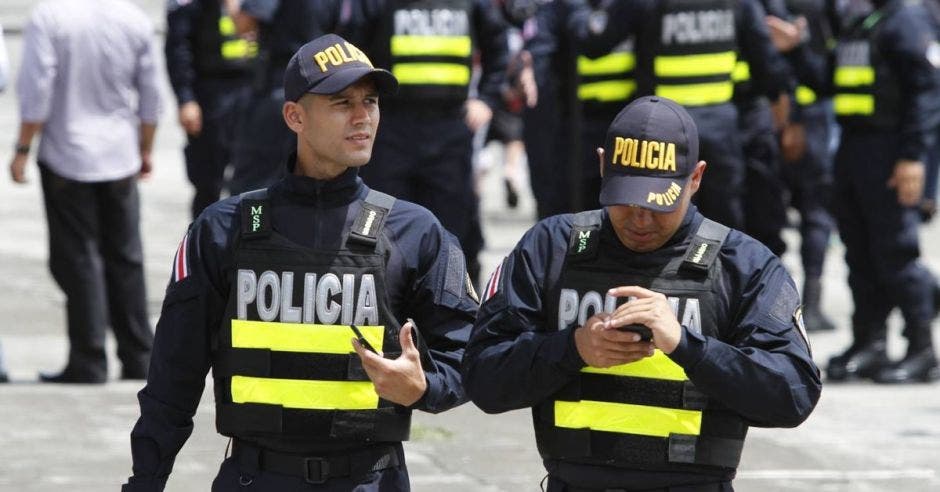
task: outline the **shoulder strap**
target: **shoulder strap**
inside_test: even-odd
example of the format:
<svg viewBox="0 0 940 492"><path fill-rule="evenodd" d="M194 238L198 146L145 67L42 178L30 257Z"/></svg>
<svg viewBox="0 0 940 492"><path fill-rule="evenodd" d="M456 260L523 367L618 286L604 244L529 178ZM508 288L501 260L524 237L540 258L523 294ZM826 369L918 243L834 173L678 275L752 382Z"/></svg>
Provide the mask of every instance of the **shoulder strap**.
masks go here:
<svg viewBox="0 0 940 492"><path fill-rule="evenodd" d="M693 238L686 252L685 258L682 263L682 268L684 268L699 272L707 272L718 256L720 250L730 231L730 228L717 222L704 218Z"/></svg>
<svg viewBox="0 0 940 492"><path fill-rule="evenodd" d="M269 236L271 231L271 225L268 211L269 205L267 189L265 188L242 193L240 202L242 223L241 232L241 238L246 239L265 238Z"/></svg>
<svg viewBox="0 0 940 492"><path fill-rule="evenodd" d="M354 222L347 238L347 243L356 243L374 249L378 243L378 238L382 231L389 213L395 203L396 199L390 195L370 189L363 203L362 208Z"/></svg>
<svg viewBox="0 0 940 492"><path fill-rule="evenodd" d="M578 213L573 216L573 223L567 251L567 257L591 258L596 256L599 242L599 231L602 225L602 210L592 210Z"/></svg>

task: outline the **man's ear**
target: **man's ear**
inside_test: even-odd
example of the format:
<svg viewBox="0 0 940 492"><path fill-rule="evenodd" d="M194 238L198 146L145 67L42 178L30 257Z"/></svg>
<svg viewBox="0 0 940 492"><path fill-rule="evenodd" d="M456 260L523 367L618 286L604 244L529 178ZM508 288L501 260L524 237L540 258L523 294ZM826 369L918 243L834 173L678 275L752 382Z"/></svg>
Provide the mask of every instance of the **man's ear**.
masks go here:
<svg viewBox="0 0 940 492"><path fill-rule="evenodd" d="M603 177L604 173L604 157L605 153L603 147L599 147L595 150L598 156L599 169L600 171L600 176Z"/></svg>
<svg viewBox="0 0 940 492"><path fill-rule="evenodd" d="M707 165L704 160L700 160L696 165L693 171L690 176L689 181L689 185L692 193L694 193L699 189L701 181Z"/></svg>
<svg viewBox="0 0 940 492"><path fill-rule="evenodd" d="M303 108L298 102L288 101L283 104L282 113L284 121L289 128L296 133L301 133L304 126L304 113Z"/></svg>

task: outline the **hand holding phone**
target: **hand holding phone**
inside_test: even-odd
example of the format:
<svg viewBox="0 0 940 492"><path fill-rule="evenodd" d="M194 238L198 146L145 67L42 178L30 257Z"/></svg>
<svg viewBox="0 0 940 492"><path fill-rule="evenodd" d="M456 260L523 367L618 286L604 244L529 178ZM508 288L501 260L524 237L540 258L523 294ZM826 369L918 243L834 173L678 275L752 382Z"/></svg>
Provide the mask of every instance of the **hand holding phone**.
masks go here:
<svg viewBox="0 0 940 492"><path fill-rule="evenodd" d="M644 342L648 342L652 340L652 333L651 329L646 326L639 324L633 324L618 328L616 328L620 331L627 331L636 333L640 335L640 341Z"/></svg>
<svg viewBox="0 0 940 492"><path fill-rule="evenodd" d="M353 324L349 324L350 328L355 334L359 343L366 349L374 353L378 354L378 352L363 335L359 329Z"/></svg>

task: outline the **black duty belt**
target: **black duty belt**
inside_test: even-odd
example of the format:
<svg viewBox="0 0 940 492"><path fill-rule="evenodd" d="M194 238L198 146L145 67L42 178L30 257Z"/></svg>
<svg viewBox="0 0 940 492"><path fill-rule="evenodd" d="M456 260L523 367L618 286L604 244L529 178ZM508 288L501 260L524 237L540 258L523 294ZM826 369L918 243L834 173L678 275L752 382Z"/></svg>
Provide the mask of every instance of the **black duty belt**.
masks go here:
<svg viewBox="0 0 940 492"><path fill-rule="evenodd" d="M232 457L242 466L249 469L255 469L303 478L307 483L322 484L332 478L345 477L359 478L369 473L399 466L401 462L397 448L392 445L375 445L363 450L340 454L321 456L309 456L277 452L257 447L234 438L232 448Z"/></svg>
<svg viewBox="0 0 940 492"><path fill-rule="evenodd" d="M645 492L719 492L723 490L730 490L730 488L722 488L723 484L727 485L727 482L719 482L717 483L701 484L649 489L644 489ZM564 488L564 492L626 492L631 489L610 488L604 489L588 488L573 486L565 483Z"/></svg>

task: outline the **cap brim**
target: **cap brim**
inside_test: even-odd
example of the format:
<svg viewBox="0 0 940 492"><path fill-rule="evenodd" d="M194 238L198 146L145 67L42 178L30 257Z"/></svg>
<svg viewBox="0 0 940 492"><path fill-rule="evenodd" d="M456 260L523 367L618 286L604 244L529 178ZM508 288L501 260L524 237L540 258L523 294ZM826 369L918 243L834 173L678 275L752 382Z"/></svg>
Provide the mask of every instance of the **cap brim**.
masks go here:
<svg viewBox="0 0 940 492"><path fill-rule="evenodd" d="M363 67L360 68L352 68L341 70L325 78L306 92L310 93L327 95L339 93L367 76L371 76L376 85L380 95L392 95L398 92L398 81L388 70Z"/></svg>
<svg viewBox="0 0 940 492"><path fill-rule="evenodd" d="M617 175L603 177L599 201L602 206L617 205L632 205L660 212L672 212L677 208L686 191L686 178ZM675 191L674 184L679 187L679 191Z"/></svg>

